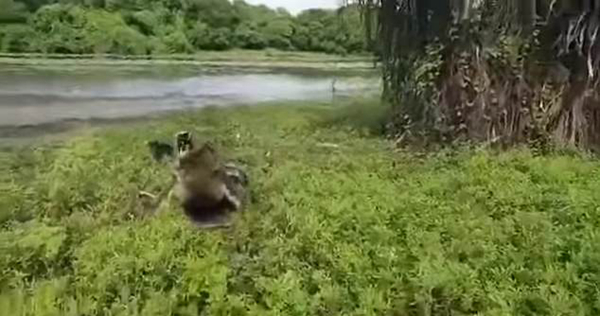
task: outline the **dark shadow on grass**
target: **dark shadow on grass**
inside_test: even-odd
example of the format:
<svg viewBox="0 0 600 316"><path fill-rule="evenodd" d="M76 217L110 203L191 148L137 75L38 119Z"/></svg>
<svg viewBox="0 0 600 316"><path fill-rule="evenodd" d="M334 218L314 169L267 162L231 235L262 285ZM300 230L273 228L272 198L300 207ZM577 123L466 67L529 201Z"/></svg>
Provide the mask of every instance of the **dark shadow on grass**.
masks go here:
<svg viewBox="0 0 600 316"><path fill-rule="evenodd" d="M200 228L208 228L225 227L230 225L231 219L230 217L231 213L235 212L235 207L226 200L224 199L222 202L214 207L205 207L203 201L190 200L184 204L184 212L186 215L194 225Z"/></svg>
<svg viewBox="0 0 600 316"><path fill-rule="evenodd" d="M390 117L390 107L382 103L376 99L371 99L367 100L350 100L343 105L337 106L325 115L314 124L321 128L348 128L359 131L366 131L371 136L384 136L386 131L386 126Z"/></svg>

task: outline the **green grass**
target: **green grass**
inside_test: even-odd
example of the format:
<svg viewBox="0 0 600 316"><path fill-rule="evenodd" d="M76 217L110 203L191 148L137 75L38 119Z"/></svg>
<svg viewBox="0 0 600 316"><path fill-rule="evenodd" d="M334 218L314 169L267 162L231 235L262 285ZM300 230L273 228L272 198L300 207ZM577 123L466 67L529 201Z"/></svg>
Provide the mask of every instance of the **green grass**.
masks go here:
<svg viewBox="0 0 600 316"><path fill-rule="evenodd" d="M373 66L372 57L368 55L355 55L343 56L321 53L280 51L271 49L258 51L254 50L242 50L237 49L222 52L210 51L205 51L194 54L176 54L157 56L147 56L97 55L47 54L22 54L0 53L0 64L47 65L73 65L82 64L87 66L92 65L158 65L162 64L171 65L181 64L185 65L208 66L249 67L329 69L350 69L371 70Z"/></svg>
<svg viewBox="0 0 600 316"><path fill-rule="evenodd" d="M499 153L483 150L443 151L421 155L394 151L388 142L374 135L383 109L369 102L357 101L347 106L335 107L324 104L273 104L264 106L206 110L130 127L84 133L55 149L15 150L0 157L7 171L2 174L0 200L3 228L0 233L0 311L7 315L481 315L600 315L600 162L578 155L537 156L525 149ZM166 172L150 162L143 141L151 138L168 139L180 129L192 129L203 139L213 139L229 156L245 163L252 178L252 204L229 231L196 231L176 208L157 217L141 217L134 199L138 189L155 190L165 183ZM337 148L318 145L322 143L338 144Z"/></svg>

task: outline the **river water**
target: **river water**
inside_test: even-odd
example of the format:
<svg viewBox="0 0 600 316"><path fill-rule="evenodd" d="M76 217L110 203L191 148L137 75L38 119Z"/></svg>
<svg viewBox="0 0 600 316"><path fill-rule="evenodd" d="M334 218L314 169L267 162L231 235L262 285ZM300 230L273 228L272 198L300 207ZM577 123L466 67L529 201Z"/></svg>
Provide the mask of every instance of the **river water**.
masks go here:
<svg viewBox="0 0 600 316"><path fill-rule="evenodd" d="M334 100L338 96L362 95L377 92L379 84L375 74L361 73L343 75L316 71L247 69L197 68L188 66L130 67L83 67L48 68L0 65L0 130L55 124L65 121L100 119L108 120L141 117L151 114L196 108L212 105L222 106L283 100Z"/></svg>

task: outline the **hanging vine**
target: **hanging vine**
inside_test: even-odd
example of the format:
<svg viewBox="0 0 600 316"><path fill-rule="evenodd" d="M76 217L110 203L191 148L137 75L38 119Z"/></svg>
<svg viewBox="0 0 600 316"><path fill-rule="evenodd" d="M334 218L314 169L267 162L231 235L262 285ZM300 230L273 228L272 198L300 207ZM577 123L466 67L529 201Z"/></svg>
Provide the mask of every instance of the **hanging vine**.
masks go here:
<svg viewBox="0 0 600 316"><path fill-rule="evenodd" d="M450 0L446 1L421 0L360 0L365 16L377 16L377 46L383 62L384 97L394 105L394 115L389 125L392 136L404 140L413 137L427 137L442 141L483 141L506 146L522 143L549 144L595 149L600 147L600 97L597 92L600 65L599 48L599 8L594 8L595 2L547 1Z"/></svg>

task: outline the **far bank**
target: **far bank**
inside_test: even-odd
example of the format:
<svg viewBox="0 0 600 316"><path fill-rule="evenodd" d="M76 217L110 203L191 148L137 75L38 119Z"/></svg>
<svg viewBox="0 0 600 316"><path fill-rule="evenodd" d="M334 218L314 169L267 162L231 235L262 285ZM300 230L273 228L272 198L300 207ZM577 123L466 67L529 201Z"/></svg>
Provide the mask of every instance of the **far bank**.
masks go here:
<svg viewBox="0 0 600 316"><path fill-rule="evenodd" d="M22 54L0 53L0 65L49 66L154 66L169 65L178 66L219 67L260 68L267 69L312 69L326 71L376 72L377 68L373 61L373 57L367 54L341 56L321 53L301 52L290 52L274 50L230 50L228 51L204 51L193 54L153 55L76 54Z"/></svg>

